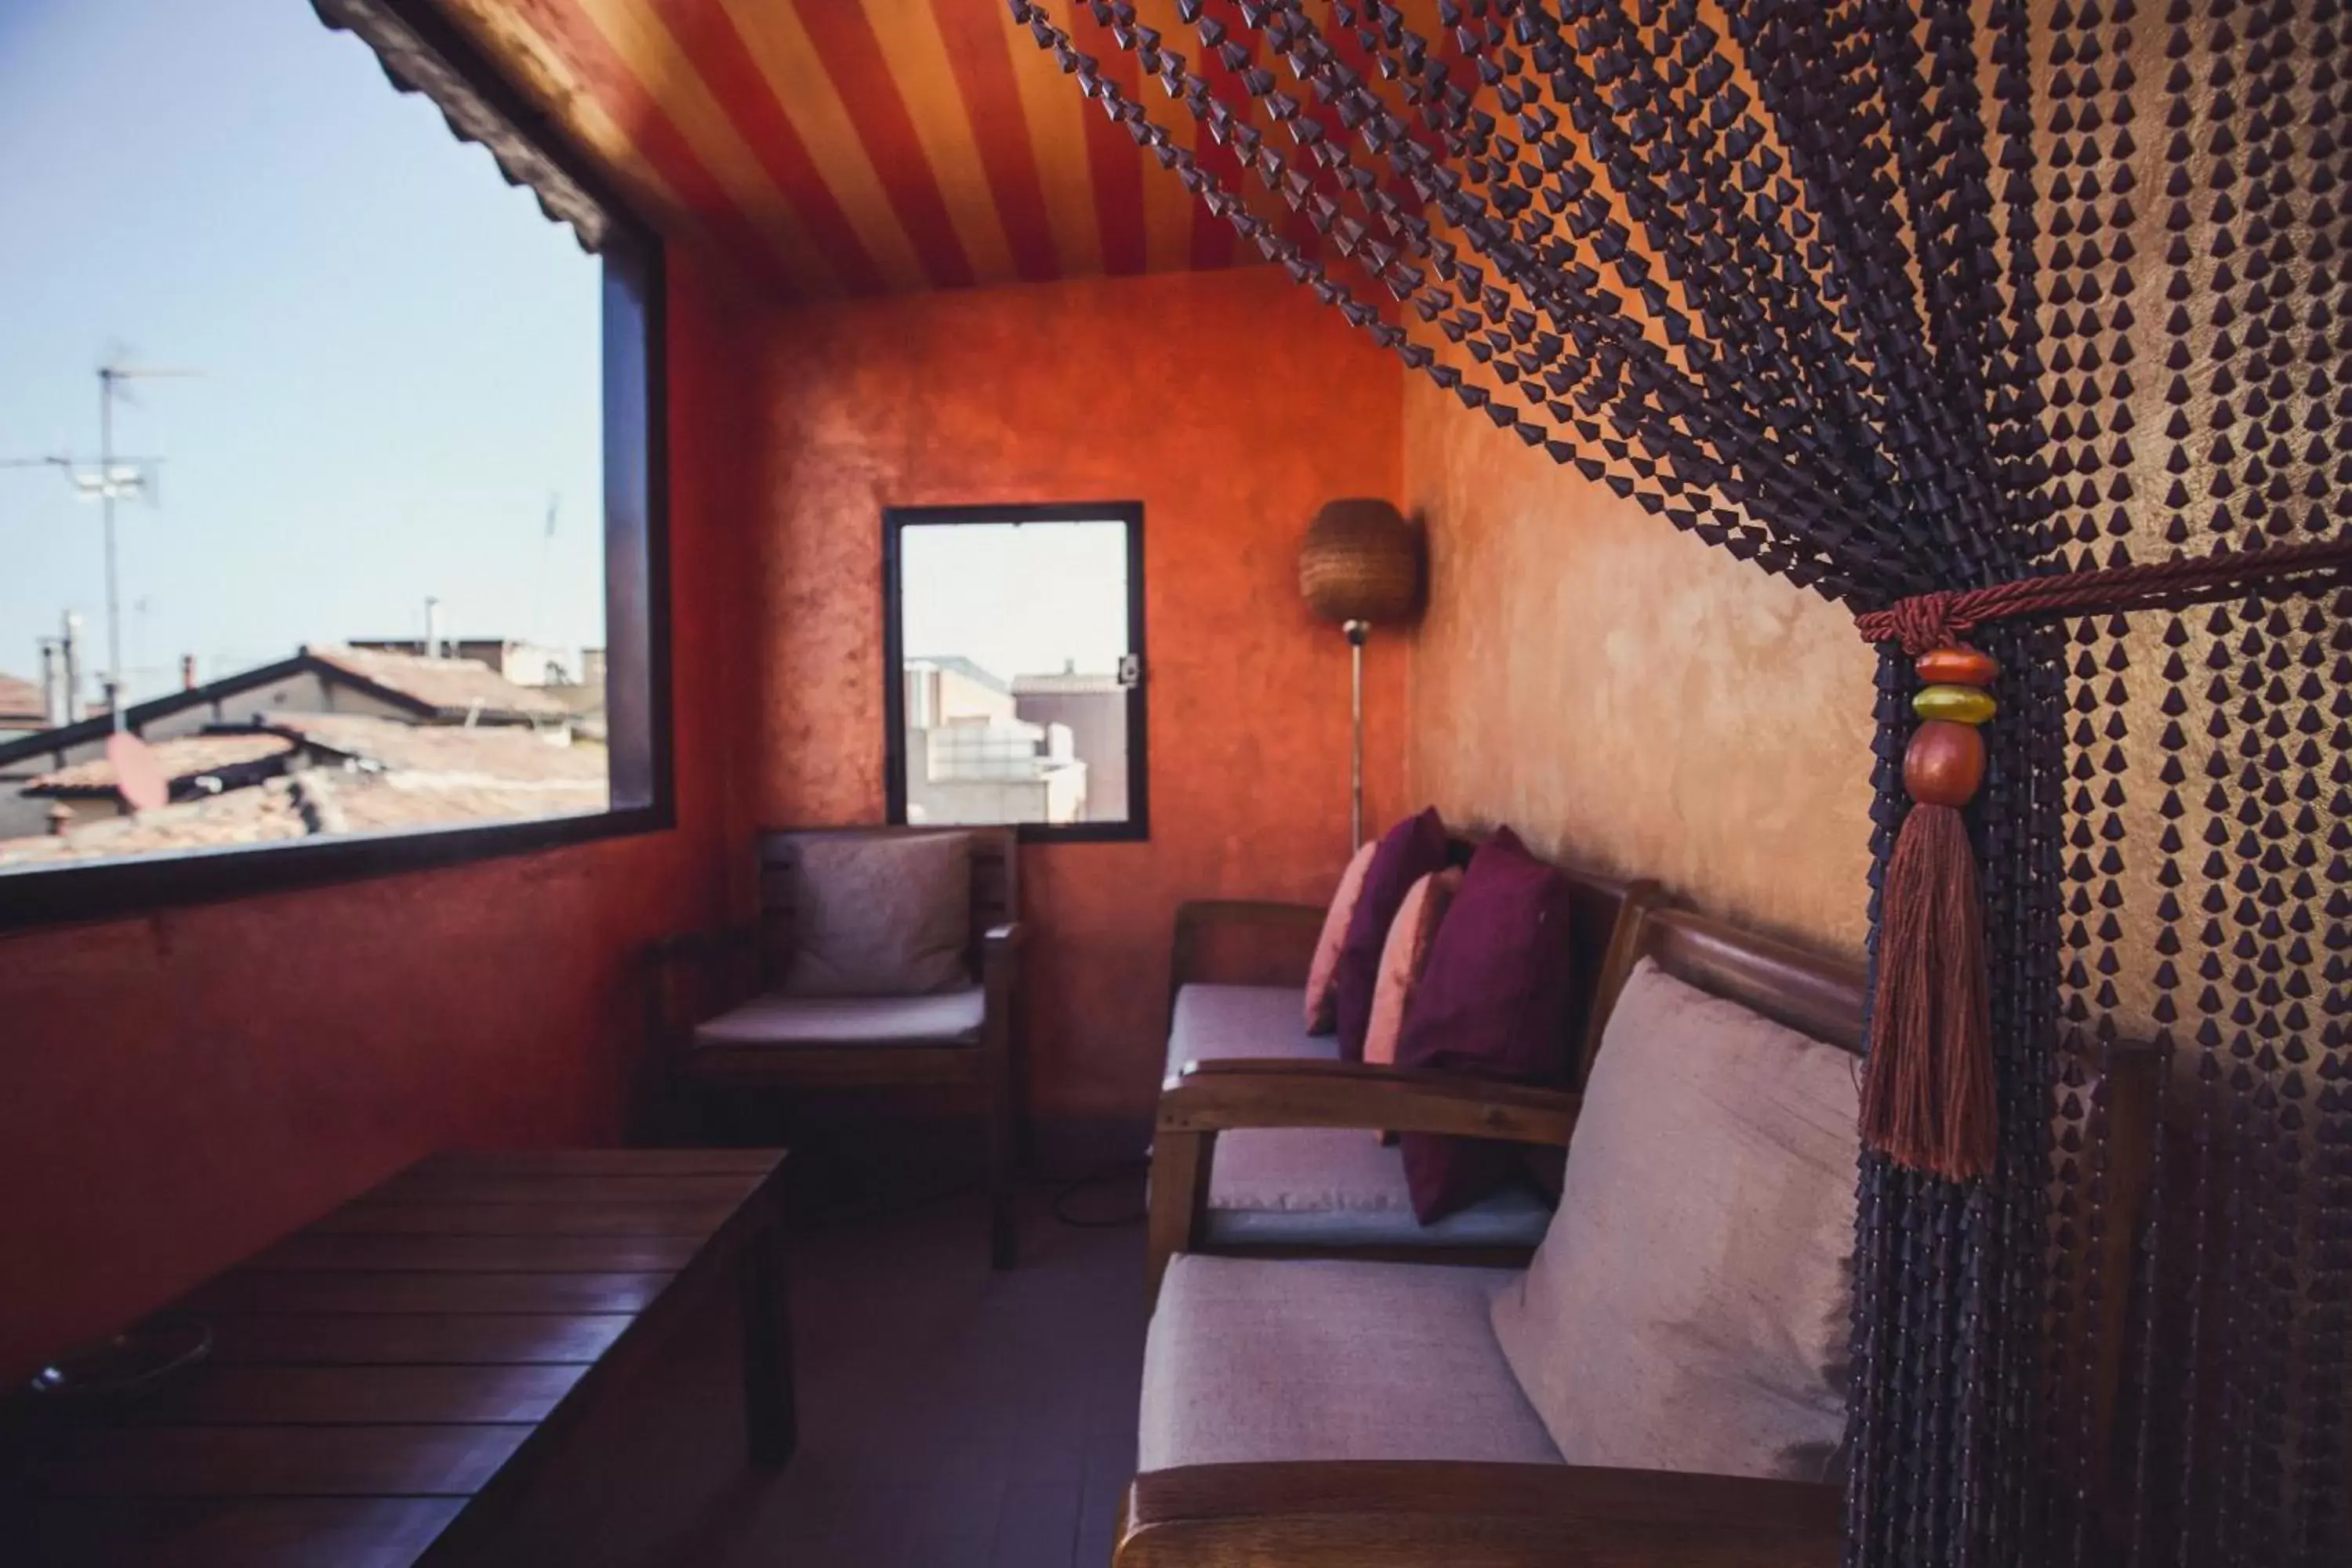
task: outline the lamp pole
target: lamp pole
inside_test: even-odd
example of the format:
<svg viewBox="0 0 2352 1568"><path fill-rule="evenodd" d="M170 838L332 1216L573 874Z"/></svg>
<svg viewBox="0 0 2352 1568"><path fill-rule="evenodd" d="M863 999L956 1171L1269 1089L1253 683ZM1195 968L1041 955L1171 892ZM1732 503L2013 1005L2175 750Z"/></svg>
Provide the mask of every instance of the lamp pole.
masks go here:
<svg viewBox="0 0 2352 1568"><path fill-rule="evenodd" d="M1364 749L1363 686L1364 649L1370 624L1363 619L1349 619L1342 626L1351 650L1351 710L1352 732L1351 781L1351 853L1364 843L1364 820L1363 758Z"/></svg>

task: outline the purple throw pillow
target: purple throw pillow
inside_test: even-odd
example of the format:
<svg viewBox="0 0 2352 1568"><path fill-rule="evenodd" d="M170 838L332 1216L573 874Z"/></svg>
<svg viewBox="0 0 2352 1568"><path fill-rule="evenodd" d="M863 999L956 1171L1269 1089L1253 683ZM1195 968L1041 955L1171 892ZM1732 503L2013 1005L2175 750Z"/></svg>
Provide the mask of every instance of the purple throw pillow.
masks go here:
<svg viewBox="0 0 2352 1568"><path fill-rule="evenodd" d="M1438 811L1433 807L1397 824L1381 839L1366 872L1337 965L1335 1000L1338 1040L1342 1059L1360 1061L1369 1027L1381 957L1392 922L1408 891L1417 880L1446 868L1446 830Z"/></svg>
<svg viewBox="0 0 2352 1568"><path fill-rule="evenodd" d="M1407 1009L1398 1049L1399 1066L1451 1070L1471 1076L1534 1084L1564 1083L1571 1070L1566 1029L1573 997L1570 889L1564 875L1534 858L1507 827L1477 849L1433 942L1423 977ZM1512 1177L1519 1150L1510 1142L1408 1133L1401 1141L1413 1208L1424 1225L1481 1200Z"/></svg>

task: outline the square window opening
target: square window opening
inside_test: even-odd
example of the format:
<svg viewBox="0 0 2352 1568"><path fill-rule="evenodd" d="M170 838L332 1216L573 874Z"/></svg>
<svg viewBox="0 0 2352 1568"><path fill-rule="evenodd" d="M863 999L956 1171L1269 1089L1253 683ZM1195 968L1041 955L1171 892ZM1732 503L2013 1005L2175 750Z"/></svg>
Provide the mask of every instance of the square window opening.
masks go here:
<svg viewBox="0 0 2352 1568"><path fill-rule="evenodd" d="M1025 841L1144 840L1149 835L1142 523L1139 502L1098 502L1016 506L891 509L884 516L886 749L889 820L897 825L1015 825Z"/></svg>

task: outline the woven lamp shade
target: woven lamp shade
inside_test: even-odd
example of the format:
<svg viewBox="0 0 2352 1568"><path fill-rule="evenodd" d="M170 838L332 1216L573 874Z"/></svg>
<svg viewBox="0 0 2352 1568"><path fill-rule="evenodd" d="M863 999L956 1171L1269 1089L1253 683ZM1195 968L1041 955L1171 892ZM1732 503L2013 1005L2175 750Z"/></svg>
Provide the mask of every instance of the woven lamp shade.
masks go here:
<svg viewBox="0 0 2352 1568"><path fill-rule="evenodd" d="M1326 621L1393 624L1410 619L1417 607L1421 583L1421 549L1417 532L1393 505L1379 500L1357 499L1334 501L1320 509L1299 551L1299 577L1301 593L1314 615Z"/></svg>

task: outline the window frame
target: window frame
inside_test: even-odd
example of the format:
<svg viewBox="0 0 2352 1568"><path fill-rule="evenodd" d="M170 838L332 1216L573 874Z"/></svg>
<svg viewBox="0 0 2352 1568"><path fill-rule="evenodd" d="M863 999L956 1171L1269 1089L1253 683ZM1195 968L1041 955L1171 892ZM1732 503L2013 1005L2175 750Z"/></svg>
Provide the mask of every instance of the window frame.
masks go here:
<svg viewBox="0 0 2352 1568"><path fill-rule="evenodd" d="M1152 672L1146 645L1144 508L1139 500L1107 501L888 507L883 512L882 570L884 748L887 822L903 826L907 820L904 658L901 594L902 533L908 527L1044 522L1118 522L1127 528L1127 610L1130 654L1139 663L1141 677L1127 689L1128 815L1121 822L1010 823L1022 843L1138 843L1150 841L1149 698Z"/></svg>
<svg viewBox="0 0 2352 1568"><path fill-rule="evenodd" d="M603 813L178 851L0 872L0 932L135 917L157 910L436 869L676 827L671 681L666 256L659 235L627 207L587 157L427 0L365 0L414 35L499 122L499 133L537 152L593 205L602 222L602 395L607 742L611 804Z"/></svg>

